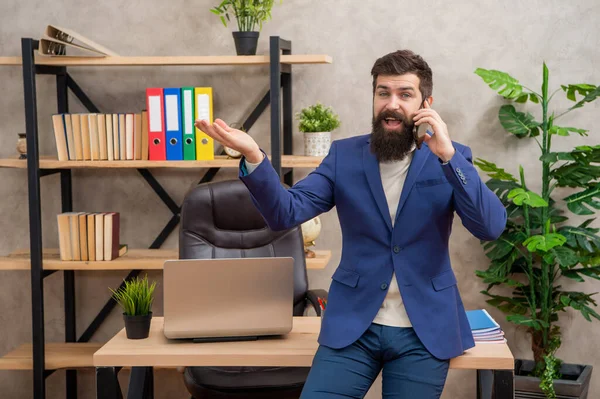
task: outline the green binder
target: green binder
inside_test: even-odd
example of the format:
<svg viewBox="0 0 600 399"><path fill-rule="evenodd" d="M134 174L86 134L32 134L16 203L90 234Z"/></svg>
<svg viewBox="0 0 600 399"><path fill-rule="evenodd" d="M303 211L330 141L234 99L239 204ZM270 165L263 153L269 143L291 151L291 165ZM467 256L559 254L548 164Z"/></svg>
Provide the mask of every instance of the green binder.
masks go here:
<svg viewBox="0 0 600 399"><path fill-rule="evenodd" d="M181 90L181 98L183 134L183 160L196 160L196 154L195 131L194 123L195 119L194 100L194 87L183 87Z"/></svg>

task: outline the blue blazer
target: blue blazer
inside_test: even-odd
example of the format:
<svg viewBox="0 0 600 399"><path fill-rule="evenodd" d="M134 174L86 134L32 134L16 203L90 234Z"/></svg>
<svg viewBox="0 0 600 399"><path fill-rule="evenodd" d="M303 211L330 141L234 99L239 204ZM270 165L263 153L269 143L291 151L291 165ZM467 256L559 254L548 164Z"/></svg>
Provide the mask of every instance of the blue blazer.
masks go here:
<svg viewBox="0 0 600 399"><path fill-rule="evenodd" d="M498 198L481 180L472 162L472 154L469 147L453 142L456 152L452 159L444 166L425 144L415 151L402 191L393 228L380 176L378 161L369 149L370 134L333 141L328 154L316 169L289 189L285 188L267 158L250 174L246 174L243 157L240 164L240 178L250 191L254 203L271 229L282 230L298 225L336 206L341 228L343 245L340 263L333 274L329 292L327 311L319 334L319 343L334 348L343 348L358 339L371 324L385 298L394 270L407 313L416 333L426 348L438 359L454 358L475 345L450 262L448 243L455 211L468 231L481 240L496 240L504 230L507 216L505 208Z"/></svg>

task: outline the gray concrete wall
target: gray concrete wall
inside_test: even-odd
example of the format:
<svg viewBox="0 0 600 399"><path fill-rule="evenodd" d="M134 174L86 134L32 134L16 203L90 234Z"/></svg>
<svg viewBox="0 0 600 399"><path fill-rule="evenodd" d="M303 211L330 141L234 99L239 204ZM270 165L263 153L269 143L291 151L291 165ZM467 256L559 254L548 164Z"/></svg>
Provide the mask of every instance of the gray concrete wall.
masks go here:
<svg viewBox="0 0 600 399"><path fill-rule="evenodd" d="M507 71L531 88L539 91L543 60L549 65L551 89L567 83L598 83L599 41L597 22L600 4L593 0L566 3L562 1L494 2L349 1L287 0L273 8L273 20L265 25L257 52L266 54L270 34L292 40L295 54L331 54L333 65L294 66L294 113L317 100L334 107L343 122L334 139L369 132L372 108L370 68L377 57L394 50L408 48L424 56L434 71L434 106L447 124L452 138L471 147L474 155L492 161L518 175L518 163L524 164L531 189L539 188L540 173L537 143L508 137L497 120L498 107L504 102L472 72L478 67ZM218 1L86 1L60 0L52 2L4 0L0 5L0 56L20 55L20 37L39 37L48 22L72 28L123 55L234 55L232 35L209 10ZM215 91L215 114L230 122L241 121L269 86L267 67L198 67L76 68L69 71L103 112L138 112L145 104L144 89L151 86L211 85ZM73 172L74 209L78 211L116 210L122 213L122 240L133 248L148 247L167 221L171 214L135 170L77 170ZM488 264L481 247L456 218L451 244L451 257L466 308L486 307L501 322L515 356L530 358L529 339L524 332L507 323L496 309L488 307L479 291L486 287L473 274ZM29 272L1 271L0 280L0 355L31 339ZM1 169L0 174L0 224L4 230L0 240L0 255L29 245L26 170ZM0 148L0 157L14 156L17 133L24 130L23 91L20 67L0 67L0 134L5 142ZM568 362L598 365L598 324L589 323L570 310L562 316L563 345L558 355ZM80 334L109 296L108 287L115 287L126 274L122 272L76 272L77 328ZM55 154L50 115L56 111L55 80L50 76L38 76L38 108L41 154ZM332 261L325 270L309 272L310 286L327 288L340 256L342 240L335 210L323 216L324 230L317 247L334 251ZM45 281L45 320L47 341L63 340L62 276L58 272ZM58 175L41 180L44 247L58 247L56 214L60 211L60 189ZM555 138L555 149L566 150L576 145L598 143L594 116L599 112L597 103L565 117L562 125L590 129L590 137ZM203 171L163 170L155 175L177 202L197 182ZM0 371L0 397L31 398L32 374L26 371ZM475 371L451 371L443 398L472 398L475 394ZM181 379L174 371L160 371L156 380L157 398L187 397ZM114 311L92 340L104 342L123 326L119 313ZM269 117L265 114L251 131L263 147L269 148ZM48 379L48 397L64 397L64 372L57 372ZM82 398L94 398L94 373L80 372L79 393ZM598 283L565 284L564 288L598 292ZM295 153L302 154L302 135L294 128ZM594 378L589 398L600 397L600 379ZM559 111L569 104L560 93L553 106ZM69 98L72 113L85 111L74 97ZM162 314L162 291L159 285L155 313ZM368 397L380 397L380 380L376 381ZM218 179L236 178L233 170L219 172ZM178 244L174 233L163 246L174 249ZM161 273L151 272L148 277L161 281ZM539 109L526 105L539 118ZM298 170L299 179L310 171Z"/></svg>

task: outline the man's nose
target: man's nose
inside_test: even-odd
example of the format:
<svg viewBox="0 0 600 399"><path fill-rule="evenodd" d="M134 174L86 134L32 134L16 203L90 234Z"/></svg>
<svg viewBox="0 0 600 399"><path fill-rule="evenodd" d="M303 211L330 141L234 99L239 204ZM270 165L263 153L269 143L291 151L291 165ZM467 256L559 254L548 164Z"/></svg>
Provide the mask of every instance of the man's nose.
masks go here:
<svg viewBox="0 0 600 399"><path fill-rule="evenodd" d="M387 108L393 110L398 110L400 105L400 99L396 96L391 96L389 101L387 105Z"/></svg>

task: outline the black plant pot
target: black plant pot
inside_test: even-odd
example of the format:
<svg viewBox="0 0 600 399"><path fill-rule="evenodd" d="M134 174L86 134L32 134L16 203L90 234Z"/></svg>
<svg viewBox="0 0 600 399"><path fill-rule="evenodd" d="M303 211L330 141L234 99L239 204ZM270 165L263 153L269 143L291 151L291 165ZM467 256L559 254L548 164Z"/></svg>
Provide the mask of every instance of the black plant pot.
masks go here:
<svg viewBox="0 0 600 399"><path fill-rule="evenodd" d="M232 32L236 48L237 55L255 55L257 50L257 44L260 32L255 32L239 31L237 32Z"/></svg>
<svg viewBox="0 0 600 399"><path fill-rule="evenodd" d="M554 381L554 387L558 398L565 399L587 399L592 370L592 365L581 365L562 363L560 370L562 378ZM530 375L535 366L534 360L527 360L515 359L515 399L534 398L546 398L539 387L540 379Z"/></svg>
<svg viewBox="0 0 600 399"><path fill-rule="evenodd" d="M149 333L152 316L152 311L148 315L138 316L140 315L132 316L123 314L125 324L126 334L128 339L143 339L148 337Z"/></svg>

